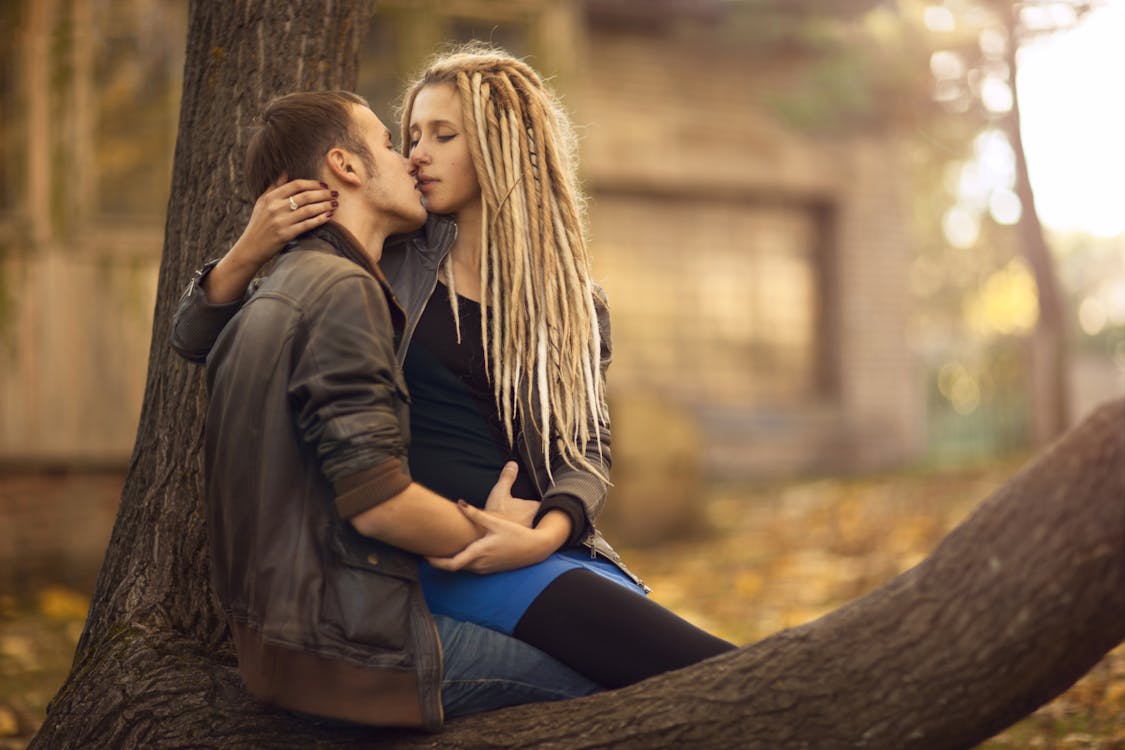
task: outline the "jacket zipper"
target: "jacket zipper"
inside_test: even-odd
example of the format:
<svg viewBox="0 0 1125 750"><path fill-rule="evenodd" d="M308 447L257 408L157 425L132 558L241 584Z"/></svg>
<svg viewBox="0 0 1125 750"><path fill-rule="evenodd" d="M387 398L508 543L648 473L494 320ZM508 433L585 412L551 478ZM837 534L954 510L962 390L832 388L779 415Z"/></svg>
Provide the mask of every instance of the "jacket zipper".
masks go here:
<svg viewBox="0 0 1125 750"><path fill-rule="evenodd" d="M396 357L399 367L403 367L408 347L418 323L436 287L441 266L449 254L450 248L457 240L459 229L455 222L453 225L452 240L446 243L439 258L428 289L424 295L420 295L416 313L407 317L407 324Z"/></svg>

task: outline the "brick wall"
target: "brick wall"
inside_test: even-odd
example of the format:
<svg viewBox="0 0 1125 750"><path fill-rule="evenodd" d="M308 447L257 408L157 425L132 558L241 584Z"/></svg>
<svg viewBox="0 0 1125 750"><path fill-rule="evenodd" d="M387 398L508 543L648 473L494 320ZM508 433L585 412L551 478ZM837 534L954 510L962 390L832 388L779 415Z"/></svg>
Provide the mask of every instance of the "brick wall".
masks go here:
<svg viewBox="0 0 1125 750"><path fill-rule="evenodd" d="M8 472L0 474L0 593L22 595L34 593L36 587L46 582L65 584L82 591L91 590L106 549L118 507L124 476L119 470L93 472Z"/></svg>
<svg viewBox="0 0 1125 750"><path fill-rule="evenodd" d="M840 404L849 441L848 464L858 470L902 462L919 455L924 448L925 408L922 372L908 344L907 318L909 309L908 266L914 252L907 235L900 151L896 141L856 138L841 146L847 155L843 165L849 189L842 193L839 208L838 263L838 311Z"/></svg>
<svg viewBox="0 0 1125 750"><path fill-rule="evenodd" d="M94 245L40 246L33 251L8 253L0 262L0 295L10 300L0 327L0 465L40 464L123 465L132 450L145 382L156 287L160 235L151 235L149 252L137 257L115 257Z"/></svg>
<svg viewBox="0 0 1125 750"><path fill-rule="evenodd" d="M894 465L918 456L923 448L924 404L921 379L907 342L907 265L913 251L907 236L899 144L891 137L810 138L790 132L771 115L770 98L799 76L799 61L758 58L707 33L588 29L582 87L570 99L581 122L583 169L592 198L591 216L595 269L614 303L616 356L610 392L631 393L639 389L693 408L704 434L705 464L712 475L740 476ZM805 314L815 324L816 350L812 365L801 357L781 362L782 377L764 355L776 356L778 349L746 355L742 399L692 403L693 384L717 378L715 370L731 368L731 352L717 340L707 352L690 332L675 334L670 319L707 320L691 308L720 293L685 274L711 274L722 287L744 288L746 297L775 293L783 285L777 264L754 264L748 256L796 242L808 243L805 254L793 250L777 257L808 263L817 280ZM773 232L770 217L788 216L794 231ZM792 303L800 294L778 295L775 304ZM680 263L666 259L670 252L684 254ZM781 327L786 317L778 314L770 325ZM648 282L665 268L663 283ZM767 379L764 390L749 384Z"/></svg>

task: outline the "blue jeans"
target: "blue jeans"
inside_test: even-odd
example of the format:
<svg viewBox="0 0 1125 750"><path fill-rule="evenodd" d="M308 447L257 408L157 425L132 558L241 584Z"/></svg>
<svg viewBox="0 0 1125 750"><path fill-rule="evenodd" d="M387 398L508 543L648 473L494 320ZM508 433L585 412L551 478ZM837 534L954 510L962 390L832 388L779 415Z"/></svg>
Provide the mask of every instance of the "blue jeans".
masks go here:
<svg viewBox="0 0 1125 750"><path fill-rule="evenodd" d="M442 701L446 719L519 704L559 700L589 695L603 690L600 686L562 664L538 649L514 638L478 625L438 615L434 617L443 651Z"/></svg>

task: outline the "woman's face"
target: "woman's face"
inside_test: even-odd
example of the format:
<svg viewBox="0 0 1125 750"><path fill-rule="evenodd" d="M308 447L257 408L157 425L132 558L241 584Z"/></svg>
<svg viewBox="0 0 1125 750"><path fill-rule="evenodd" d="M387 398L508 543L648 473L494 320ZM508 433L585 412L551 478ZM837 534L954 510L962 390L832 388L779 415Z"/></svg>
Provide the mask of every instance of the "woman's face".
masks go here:
<svg viewBox="0 0 1125 750"><path fill-rule="evenodd" d="M454 87L448 83L424 86L418 93L411 109L409 131L409 157L425 207L432 213L447 214L462 214L467 211L480 211L480 189L467 142L470 136L464 129L460 99Z"/></svg>

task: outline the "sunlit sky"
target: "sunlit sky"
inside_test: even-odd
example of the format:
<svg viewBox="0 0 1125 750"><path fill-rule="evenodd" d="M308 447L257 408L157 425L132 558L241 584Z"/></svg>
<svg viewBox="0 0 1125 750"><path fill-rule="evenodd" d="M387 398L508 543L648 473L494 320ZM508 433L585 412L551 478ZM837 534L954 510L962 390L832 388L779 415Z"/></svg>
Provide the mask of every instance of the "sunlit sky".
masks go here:
<svg viewBox="0 0 1125 750"><path fill-rule="evenodd" d="M1108 237L1125 233L1125 0L1111 0L1085 18L1077 28L1031 43L1022 50L1019 60L1018 92L1021 100L1024 142L1038 211L1043 222L1051 228L1084 231Z"/></svg>

